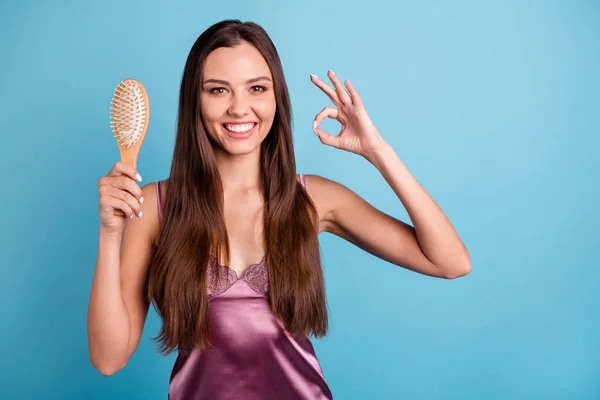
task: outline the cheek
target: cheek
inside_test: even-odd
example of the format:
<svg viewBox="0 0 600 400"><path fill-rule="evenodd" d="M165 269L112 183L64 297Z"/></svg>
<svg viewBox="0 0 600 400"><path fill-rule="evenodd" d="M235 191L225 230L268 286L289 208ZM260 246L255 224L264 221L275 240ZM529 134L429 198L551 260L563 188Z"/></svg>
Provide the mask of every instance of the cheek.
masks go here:
<svg viewBox="0 0 600 400"><path fill-rule="evenodd" d="M213 103L209 104L203 103L200 110L202 119L205 129L207 135L214 141L218 141L219 130L215 131L215 123L219 121L220 115L217 108Z"/></svg>
<svg viewBox="0 0 600 400"><path fill-rule="evenodd" d="M263 99L255 105L255 111L261 120L266 121L271 121L274 117L276 109L276 104L275 99Z"/></svg>
<svg viewBox="0 0 600 400"><path fill-rule="evenodd" d="M216 102L211 101L201 102L201 114L203 119L206 124L209 124L219 120L223 113L222 109L223 107Z"/></svg>

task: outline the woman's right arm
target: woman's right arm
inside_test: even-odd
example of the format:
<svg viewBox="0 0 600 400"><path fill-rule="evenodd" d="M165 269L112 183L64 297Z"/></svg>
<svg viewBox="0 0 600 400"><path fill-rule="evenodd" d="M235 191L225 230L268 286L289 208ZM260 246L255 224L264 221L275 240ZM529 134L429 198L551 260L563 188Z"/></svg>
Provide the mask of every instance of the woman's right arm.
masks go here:
<svg viewBox="0 0 600 400"><path fill-rule="evenodd" d="M125 366L139 343L149 307L146 297L146 287L151 256L151 244L159 232L156 199L156 184L152 183L139 188L134 177L137 172L132 166L118 162L108 175L99 179L100 210L99 249L89 302L87 324L89 356L92 364L103 376L112 375ZM114 209L121 209L127 216L114 216ZM138 200L143 197L143 204ZM137 216L141 210L142 217Z"/></svg>

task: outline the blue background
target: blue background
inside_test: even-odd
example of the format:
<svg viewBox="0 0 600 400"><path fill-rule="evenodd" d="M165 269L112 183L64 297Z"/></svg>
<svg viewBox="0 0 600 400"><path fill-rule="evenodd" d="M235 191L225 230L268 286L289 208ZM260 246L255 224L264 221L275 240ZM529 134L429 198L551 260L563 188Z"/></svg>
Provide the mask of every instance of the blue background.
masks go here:
<svg viewBox="0 0 600 400"><path fill-rule="evenodd" d="M148 90L153 117L137 166L146 183L167 177L173 148L179 85L187 53L201 32L220 19L237 18L258 22L269 32L281 55L293 105L295 145L299 172L319 174L346 184L378 208L408 222L406 211L376 169L362 158L321 144L311 130L313 118L330 100L308 80L310 72L325 79L328 68L354 83L378 129L411 171L444 210L470 250L473 268L469 276L451 281L426 277L384 262L331 235L321 235L331 325L330 336L313 342L335 399L600 399L599 191L600 147L600 3L596 1L409 2L387 1L282 2L278 1L70 1L4 1L0 7L0 113L2 189L0 244L0 288L1 316L0 398L13 399L166 399L169 375L175 355L160 357L150 339L158 333L160 320L152 309L139 348L124 370L104 378L89 364L86 334L87 302L97 254L98 206L97 181L120 157L109 127L109 104L116 83L130 76L139 79ZM334 120L322 126L333 134L340 128Z"/></svg>

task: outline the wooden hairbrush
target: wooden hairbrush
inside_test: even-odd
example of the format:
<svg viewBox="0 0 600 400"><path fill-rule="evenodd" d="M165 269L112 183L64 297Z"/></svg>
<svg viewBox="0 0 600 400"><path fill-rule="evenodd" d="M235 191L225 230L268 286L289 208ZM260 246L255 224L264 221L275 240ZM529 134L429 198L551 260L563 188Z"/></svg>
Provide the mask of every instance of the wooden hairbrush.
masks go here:
<svg viewBox="0 0 600 400"><path fill-rule="evenodd" d="M147 93L143 85L135 79L129 78L119 83L113 95L110 110L111 127L119 148L121 161L126 163L136 168L137 159L148 128L149 118L149 103ZM125 215L121 210L115 209L114 215Z"/></svg>

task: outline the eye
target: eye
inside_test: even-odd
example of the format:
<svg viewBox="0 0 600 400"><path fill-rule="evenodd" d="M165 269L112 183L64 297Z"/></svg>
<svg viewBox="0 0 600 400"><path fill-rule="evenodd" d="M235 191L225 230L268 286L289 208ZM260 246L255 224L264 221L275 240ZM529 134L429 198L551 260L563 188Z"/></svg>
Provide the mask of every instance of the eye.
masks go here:
<svg viewBox="0 0 600 400"><path fill-rule="evenodd" d="M214 94L223 94L226 89L222 87L217 87L215 88L209 89L209 93Z"/></svg>
<svg viewBox="0 0 600 400"><path fill-rule="evenodd" d="M267 90L267 88L263 86L254 86L253 85L252 90L258 92L263 92Z"/></svg>

